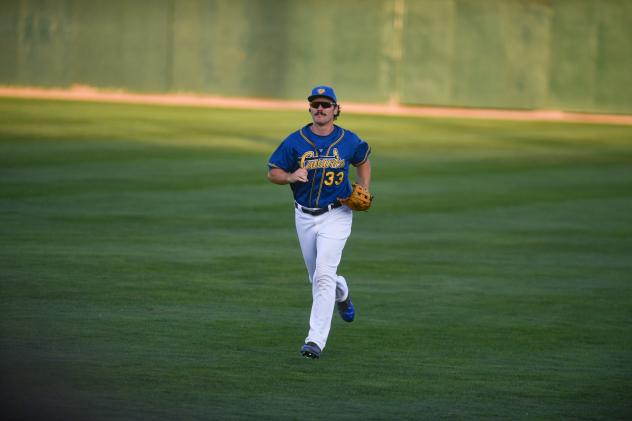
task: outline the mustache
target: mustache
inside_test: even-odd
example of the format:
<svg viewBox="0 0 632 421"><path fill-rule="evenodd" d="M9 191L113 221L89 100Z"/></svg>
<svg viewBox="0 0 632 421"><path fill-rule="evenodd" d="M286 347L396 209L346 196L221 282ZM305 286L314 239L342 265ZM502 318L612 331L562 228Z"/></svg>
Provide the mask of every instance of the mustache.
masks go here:
<svg viewBox="0 0 632 421"><path fill-rule="evenodd" d="M316 115L324 115L322 116L326 115L325 112L318 110L317 110L315 114Z"/></svg>

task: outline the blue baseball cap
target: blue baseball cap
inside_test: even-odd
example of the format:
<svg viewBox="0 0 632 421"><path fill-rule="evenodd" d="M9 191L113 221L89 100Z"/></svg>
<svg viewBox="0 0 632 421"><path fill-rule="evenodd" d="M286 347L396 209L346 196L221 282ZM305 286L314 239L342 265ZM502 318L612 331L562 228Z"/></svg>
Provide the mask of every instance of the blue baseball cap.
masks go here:
<svg viewBox="0 0 632 421"><path fill-rule="evenodd" d="M325 97L331 99L335 103L337 103L336 95L332 87L325 86L318 86L313 88L311 94L307 99L310 101L317 97Z"/></svg>

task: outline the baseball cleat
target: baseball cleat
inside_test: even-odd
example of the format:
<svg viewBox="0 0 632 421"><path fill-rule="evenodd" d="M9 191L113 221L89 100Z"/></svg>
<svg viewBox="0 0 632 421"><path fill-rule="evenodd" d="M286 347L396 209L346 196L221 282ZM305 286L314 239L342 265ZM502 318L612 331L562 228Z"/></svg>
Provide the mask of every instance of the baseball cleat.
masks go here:
<svg viewBox="0 0 632 421"><path fill-rule="evenodd" d="M312 342L307 342L309 343L304 344L301 349L301 354L305 357L311 359L318 359L320 356L321 351L320 347L316 344Z"/></svg>
<svg viewBox="0 0 632 421"><path fill-rule="evenodd" d="M349 295L346 300L338 303L337 304L338 311L343 320L347 322L353 322L355 315L355 310L352 301Z"/></svg>

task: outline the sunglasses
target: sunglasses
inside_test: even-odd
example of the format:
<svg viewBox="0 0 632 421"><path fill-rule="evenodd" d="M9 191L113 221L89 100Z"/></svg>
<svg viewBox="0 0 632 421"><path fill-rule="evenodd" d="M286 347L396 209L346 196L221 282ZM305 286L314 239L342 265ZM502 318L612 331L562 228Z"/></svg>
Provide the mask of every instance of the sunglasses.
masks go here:
<svg viewBox="0 0 632 421"><path fill-rule="evenodd" d="M335 103L318 101L315 101L310 103L310 107L314 109L318 109L320 105L323 109L327 109L335 105Z"/></svg>

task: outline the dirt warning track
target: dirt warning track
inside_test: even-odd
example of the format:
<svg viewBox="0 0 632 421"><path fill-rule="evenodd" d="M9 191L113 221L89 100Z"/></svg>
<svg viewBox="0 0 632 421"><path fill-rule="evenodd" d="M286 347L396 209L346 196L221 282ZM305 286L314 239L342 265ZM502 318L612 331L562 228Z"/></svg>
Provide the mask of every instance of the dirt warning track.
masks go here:
<svg viewBox="0 0 632 421"><path fill-rule="evenodd" d="M236 98L190 94L147 94L110 90L104 90L77 85L67 89L51 89L32 87L20 87L0 86L0 97L103 102L146 104L227 108L305 110L307 105L305 101L256 98ZM526 121L555 121L589 123L632 125L632 115L624 115L577 113L554 110L513 110L405 106L398 104L376 104L341 102L342 109L346 113L447 118L463 118Z"/></svg>

